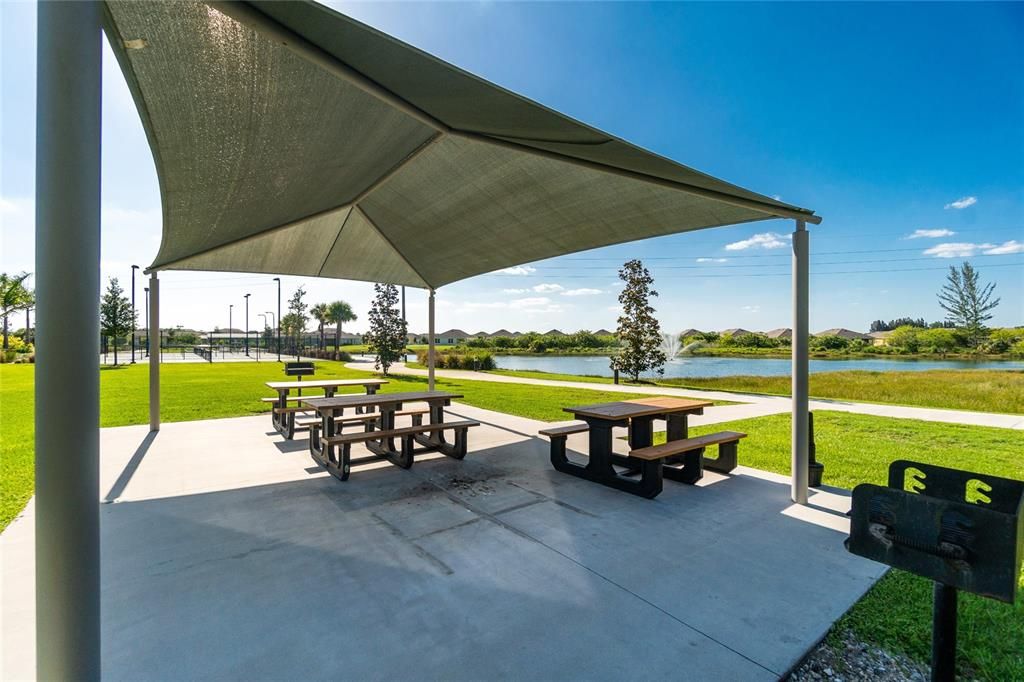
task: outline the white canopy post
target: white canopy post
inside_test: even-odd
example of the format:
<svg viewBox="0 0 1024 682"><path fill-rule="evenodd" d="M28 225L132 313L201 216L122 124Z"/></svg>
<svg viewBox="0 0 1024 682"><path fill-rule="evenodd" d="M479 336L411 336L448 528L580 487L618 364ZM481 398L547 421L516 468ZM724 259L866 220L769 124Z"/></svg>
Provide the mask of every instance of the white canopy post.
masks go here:
<svg viewBox="0 0 1024 682"><path fill-rule="evenodd" d="M433 391L435 387L435 290L430 287L428 302L428 390Z"/></svg>
<svg viewBox="0 0 1024 682"><path fill-rule="evenodd" d="M35 519L36 677L41 680L100 680L99 419L100 415L99 360L100 239L102 6L97 2L42 2L37 5L36 210L36 269L37 318L35 390Z"/></svg>
<svg viewBox="0 0 1024 682"><path fill-rule="evenodd" d="M792 356L792 437L791 442L792 500L799 504L806 504L808 499L809 443L809 382L808 378L809 306L809 237L804 220L796 220L796 228L792 235L792 279L793 325L791 350Z"/></svg>
<svg viewBox="0 0 1024 682"><path fill-rule="evenodd" d="M149 318L148 322L150 343L149 378L149 406L150 428L151 432L159 431L160 427L160 365L162 358L161 337L159 325L159 308L160 304L159 283L156 271L151 271L150 276L150 295ZM153 348L152 339L156 339L155 349Z"/></svg>

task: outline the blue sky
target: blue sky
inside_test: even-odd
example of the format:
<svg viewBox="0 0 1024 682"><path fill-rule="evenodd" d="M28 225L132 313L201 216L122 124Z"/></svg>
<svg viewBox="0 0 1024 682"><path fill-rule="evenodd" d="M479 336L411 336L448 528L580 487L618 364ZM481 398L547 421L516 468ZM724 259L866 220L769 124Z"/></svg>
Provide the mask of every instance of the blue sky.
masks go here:
<svg viewBox="0 0 1024 682"><path fill-rule="evenodd" d="M818 212L825 222L812 230L811 330L840 326L864 330L872 319L906 316L940 319L936 296L948 266L969 257L1002 297L993 325L1024 324L1024 78L1024 6L1017 4L710 4L541 4L485 3L331 4L338 9L514 91L699 170ZM763 330L790 325L788 221L767 221L619 246L533 264L518 274L496 273L446 287L438 292L438 326L475 330L615 327L617 267L629 257L645 259L656 279L658 316L665 330L741 328ZM130 264L148 265L160 242L160 201L153 163L138 117L110 51L106 53L104 103L103 275L128 278ZM4 1L0 6L0 149L0 267L6 271L32 269L35 5ZM268 276L164 273L163 323L203 328L226 326L229 303L241 312L244 292L253 293L252 326L258 326L257 312L276 308L276 289ZM286 293L304 282L313 301L347 298L364 320L372 287L364 283L286 278ZM425 295L409 290L409 316L412 329L425 328Z"/></svg>

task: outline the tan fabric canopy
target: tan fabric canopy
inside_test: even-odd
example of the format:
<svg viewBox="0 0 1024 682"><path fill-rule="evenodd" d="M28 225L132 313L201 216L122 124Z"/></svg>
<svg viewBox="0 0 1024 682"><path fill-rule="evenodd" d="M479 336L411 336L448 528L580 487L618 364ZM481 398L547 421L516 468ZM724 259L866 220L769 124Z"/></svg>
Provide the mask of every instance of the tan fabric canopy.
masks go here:
<svg viewBox="0 0 1024 682"><path fill-rule="evenodd" d="M107 31L140 111L153 151L163 197L163 239L151 268L273 273L377 281L432 288L501 268L596 247L715 226L782 217L819 222L812 212L747 191L643 150L502 89L314 2L197 3L107 3Z"/></svg>

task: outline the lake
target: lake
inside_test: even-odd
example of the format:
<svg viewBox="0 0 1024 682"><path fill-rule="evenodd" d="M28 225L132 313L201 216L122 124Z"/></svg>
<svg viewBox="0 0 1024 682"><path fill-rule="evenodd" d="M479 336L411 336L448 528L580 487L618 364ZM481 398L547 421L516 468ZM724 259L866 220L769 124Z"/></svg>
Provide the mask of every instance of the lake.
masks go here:
<svg viewBox="0 0 1024 682"><path fill-rule="evenodd" d="M1024 361L923 360L882 358L858 358L854 359L810 359L809 368L810 373L851 370L882 371L920 371L942 369L973 369L1024 370ZM775 376L790 374L791 363L789 359L748 357L735 358L717 357L679 357L666 364L664 377L716 377L740 375ZM612 376L608 356L550 355L537 356L517 355L495 355L495 361L499 369L532 370L563 374Z"/></svg>

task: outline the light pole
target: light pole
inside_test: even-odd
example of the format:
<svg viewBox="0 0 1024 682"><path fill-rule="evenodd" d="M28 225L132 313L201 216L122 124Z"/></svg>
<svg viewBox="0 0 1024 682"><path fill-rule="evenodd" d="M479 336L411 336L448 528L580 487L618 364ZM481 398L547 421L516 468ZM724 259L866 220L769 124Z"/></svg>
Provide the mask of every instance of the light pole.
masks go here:
<svg viewBox="0 0 1024 682"><path fill-rule="evenodd" d="M251 294L248 293L244 295L245 301L245 343L245 354L248 358L249 354L248 336L249 328L248 316L249 314L249 298Z"/></svg>
<svg viewBox="0 0 1024 682"><path fill-rule="evenodd" d="M257 356L257 362L259 357L260 339L263 335L263 331L265 331L268 327L266 321L266 313L260 313L256 316L263 318L263 330L257 336L256 342Z"/></svg>
<svg viewBox="0 0 1024 682"><path fill-rule="evenodd" d="M233 304L229 304L229 327L228 331L229 337L229 353L233 350L233 310ZM211 336L211 345L212 343L212 334Z"/></svg>
<svg viewBox="0 0 1024 682"><path fill-rule="evenodd" d="M30 311L34 310L34 308L26 308L25 313L26 311L25 341L26 345L31 343L30 326L30 316L29 318Z"/></svg>
<svg viewBox="0 0 1024 682"><path fill-rule="evenodd" d="M144 288L145 294L145 306L146 314L145 318L147 321L147 331L149 328L149 294L150 290L149 286ZM148 330L147 332L145 350L146 357L148 358L150 353L150 334Z"/></svg>
<svg viewBox="0 0 1024 682"><path fill-rule="evenodd" d="M278 362L281 362L281 280L278 276L272 279L277 282L277 307L276 326L277 350Z"/></svg>
<svg viewBox="0 0 1024 682"><path fill-rule="evenodd" d="M132 275L131 282L131 300L133 321L133 325L131 335L131 364L136 364L135 351L136 345L135 338L137 329L135 297L135 277L136 271L140 267L136 265L131 265L131 271Z"/></svg>

